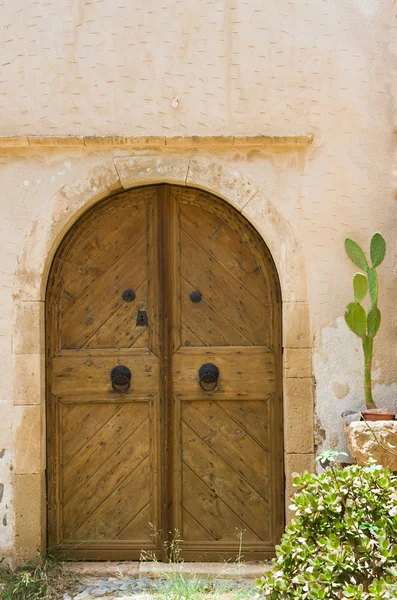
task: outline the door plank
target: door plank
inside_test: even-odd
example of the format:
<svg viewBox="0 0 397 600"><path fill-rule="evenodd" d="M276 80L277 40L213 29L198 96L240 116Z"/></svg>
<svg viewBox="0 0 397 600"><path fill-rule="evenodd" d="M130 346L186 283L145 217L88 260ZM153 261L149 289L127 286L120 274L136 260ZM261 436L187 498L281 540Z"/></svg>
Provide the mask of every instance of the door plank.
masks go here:
<svg viewBox="0 0 397 600"><path fill-rule="evenodd" d="M245 481L263 498L268 502L269 498L268 465L268 453L259 445L214 402L183 402L182 407L182 419L207 445Z"/></svg>
<svg viewBox="0 0 397 600"><path fill-rule="evenodd" d="M183 440L182 453L183 462L211 489L216 493L235 514L262 540L269 540L269 507L265 500L208 446L187 424L182 422L182 436Z"/></svg>
<svg viewBox="0 0 397 600"><path fill-rule="evenodd" d="M133 207L129 204L109 215L105 213L100 221L95 224L95 228L90 228L76 240L76 245L66 258L67 260L65 276L65 283L61 305L62 312L68 310L80 296L137 242L147 227L147 212L145 203L141 202Z"/></svg>
<svg viewBox="0 0 397 600"><path fill-rule="evenodd" d="M248 339L213 306L204 297L197 303L193 303L190 298L190 294L196 290L190 283L181 277L181 320L186 323L187 327L203 341L206 346L237 346L252 345ZM182 340L182 344L185 345Z"/></svg>
<svg viewBox="0 0 397 600"><path fill-rule="evenodd" d="M181 228L203 248L263 304L266 296L266 291L261 269L250 249L239 235L224 221L213 213L193 205L182 204L181 209Z"/></svg>
<svg viewBox="0 0 397 600"><path fill-rule="evenodd" d="M68 463L64 465L63 473L64 495L64 502L67 503L77 490L89 480L92 476L110 457L123 443L148 417L148 405L145 403L123 404L115 414L84 446Z"/></svg>
<svg viewBox="0 0 397 600"><path fill-rule="evenodd" d="M196 336L182 321L181 324L181 343L183 346L194 347L201 347L207 345L203 341Z"/></svg>
<svg viewBox="0 0 397 600"><path fill-rule="evenodd" d="M149 332L147 328L143 328L144 330L134 341L131 345L131 347L136 348L148 348L149 350L150 345L149 336Z"/></svg>
<svg viewBox="0 0 397 600"><path fill-rule="evenodd" d="M257 401L230 401L226 402L218 402L219 406L237 423L255 440L265 449L269 448L268 438L269 434L268 427L268 419L269 421L267 402Z"/></svg>
<svg viewBox="0 0 397 600"><path fill-rule="evenodd" d="M82 396L90 394L107 396L111 399L117 400L121 396L112 389L110 374L113 366L123 364L131 369L131 383L129 391L121 395L124 400L153 397L158 392L158 359L151 352L136 348L112 353L105 350L83 350L71 353L63 352L53 359L52 368L52 385L53 393L58 396Z"/></svg>
<svg viewBox="0 0 397 600"><path fill-rule="evenodd" d="M252 344L261 345L266 344L268 337L266 329L269 326L265 307L232 276L222 267L191 238L185 233L181 231L181 274L193 287L201 292L205 298L223 314Z"/></svg>
<svg viewBox="0 0 397 600"><path fill-rule="evenodd" d="M120 405L115 404L111 405L101 405L99 406L91 404L78 405L74 404L72 410L61 416L63 419L61 425L62 431L63 453L63 463L65 464L89 442L95 435L120 409Z"/></svg>
<svg viewBox="0 0 397 600"><path fill-rule="evenodd" d="M173 357L173 382L174 392L183 400L193 400L214 398L218 400L257 399L265 399L269 397L275 392L276 386L275 357L274 353L263 347L227 347L193 348L182 347ZM199 385L198 372L201 365L206 363L213 363L218 367L220 372L218 385L213 392L203 391Z"/></svg>
<svg viewBox="0 0 397 600"><path fill-rule="evenodd" d="M117 536L117 539L122 540L129 540L131 539L140 540L144 542L154 537L151 525L152 520L150 503L148 503L138 515L131 520Z"/></svg>
<svg viewBox="0 0 397 600"><path fill-rule="evenodd" d="M216 541L236 541L238 530L245 530L245 539L258 541L259 537L238 517L216 493L212 490L188 467L184 464L183 473L183 506L189 515L192 515L197 523L201 523L206 532ZM188 535L188 531L185 530L185 523L188 527L194 526L193 519L187 520L187 524L184 520L183 540L187 542L193 541ZM201 542L205 538L201 538Z"/></svg>
<svg viewBox="0 0 397 600"><path fill-rule="evenodd" d="M118 487L114 489L105 501L101 505L85 522L74 534L73 539L80 540L114 540L131 521L134 517L138 515L150 501L150 461L147 457Z"/></svg>
<svg viewBox="0 0 397 600"><path fill-rule="evenodd" d="M90 348L127 348L135 345L135 343L147 328L137 325L137 319L138 311L147 311L147 282L145 282L135 291L136 295L135 300L131 302L124 302L100 327L84 344L83 347Z"/></svg>
<svg viewBox="0 0 397 600"><path fill-rule="evenodd" d="M120 485L131 472L135 470L144 459L149 456L150 448L150 436L149 421L147 418L137 429L128 436L126 440L117 445L115 450L108 452L109 458L103 458L98 469L90 477L90 472L78 482L73 479L68 482L64 479L65 485L72 488L68 495L70 499L64 498L64 530L66 537L71 537L72 533L81 526L106 499L110 495L111 491ZM87 457L89 467L89 457Z"/></svg>
<svg viewBox="0 0 397 600"><path fill-rule="evenodd" d="M124 303L122 296L123 291L127 289L137 289L147 280L147 236L143 235L135 245L115 263L112 267L89 288L62 318L63 348L80 348Z"/></svg>
<svg viewBox="0 0 397 600"><path fill-rule="evenodd" d="M214 537L184 508L183 511L183 528L182 535L184 542L188 541L192 542L197 541L214 541Z"/></svg>
<svg viewBox="0 0 397 600"><path fill-rule="evenodd" d="M261 274L263 279L265 292L264 302L279 304L280 300L279 282L276 268L272 257L269 250L256 230L252 227L248 221L240 216L233 207L202 190L189 188L173 188L173 196L180 202L182 206L194 207L203 212L207 212L216 219L217 218L236 234L238 240L242 240L255 258L256 263L261 269ZM215 254L219 251L215 247ZM207 246L203 244L204 249Z"/></svg>

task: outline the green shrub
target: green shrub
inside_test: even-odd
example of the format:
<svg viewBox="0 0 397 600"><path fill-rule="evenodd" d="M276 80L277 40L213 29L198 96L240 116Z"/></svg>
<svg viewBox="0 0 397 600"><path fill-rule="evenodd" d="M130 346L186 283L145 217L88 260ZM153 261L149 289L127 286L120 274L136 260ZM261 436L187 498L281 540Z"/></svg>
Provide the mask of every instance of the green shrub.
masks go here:
<svg viewBox="0 0 397 600"><path fill-rule="evenodd" d="M295 477L293 482L297 490L291 508L297 516L288 526L277 549L272 569L258 582L264 597L270 600L315 599L331 600L347 598L357 600L397 598L397 476L377 465L371 464L366 468L354 464L344 469L333 462L321 475L305 473Z"/></svg>

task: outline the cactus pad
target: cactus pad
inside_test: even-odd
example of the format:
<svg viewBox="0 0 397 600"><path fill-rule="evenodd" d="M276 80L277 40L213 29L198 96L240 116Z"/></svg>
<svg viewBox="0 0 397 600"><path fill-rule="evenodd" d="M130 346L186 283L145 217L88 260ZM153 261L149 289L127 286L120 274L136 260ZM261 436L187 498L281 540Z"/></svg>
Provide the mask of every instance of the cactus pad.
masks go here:
<svg viewBox="0 0 397 600"><path fill-rule="evenodd" d="M368 289L368 284L367 277L361 273L357 273L354 275L353 282L354 298L354 302L361 302L365 297L367 293Z"/></svg>
<svg viewBox="0 0 397 600"><path fill-rule="evenodd" d="M377 232L373 236L371 240L370 249L370 254L372 265L374 268L380 265L383 261L385 256L386 250L386 243L381 233Z"/></svg>
<svg viewBox="0 0 397 600"><path fill-rule="evenodd" d="M367 333L367 319L365 311L363 307L359 303L353 302L347 306L347 309L345 315L345 319L346 323L353 333L354 333L361 338L365 338Z"/></svg>
<svg viewBox="0 0 397 600"><path fill-rule="evenodd" d="M355 265L363 271L367 271L369 267L367 260L363 251L359 245L350 238L345 238L345 248L347 253L349 257Z"/></svg>

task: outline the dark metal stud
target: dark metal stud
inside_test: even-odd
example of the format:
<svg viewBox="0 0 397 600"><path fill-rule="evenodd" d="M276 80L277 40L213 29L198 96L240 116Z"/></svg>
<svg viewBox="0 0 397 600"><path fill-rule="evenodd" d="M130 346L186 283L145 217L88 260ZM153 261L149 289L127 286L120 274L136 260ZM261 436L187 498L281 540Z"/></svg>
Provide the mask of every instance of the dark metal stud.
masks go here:
<svg viewBox="0 0 397 600"><path fill-rule="evenodd" d="M201 301L202 299L202 293L198 291L193 291L190 295L190 299L193 303L197 303Z"/></svg>
<svg viewBox="0 0 397 600"><path fill-rule="evenodd" d="M129 390L132 376L131 372L129 368L123 365L118 365L111 370L110 376L112 387L115 392L120 393L125 393Z"/></svg>
<svg viewBox="0 0 397 600"><path fill-rule="evenodd" d="M122 298L124 301L129 303L130 302L134 301L136 297L136 294L134 290L132 289L126 289L122 294Z"/></svg>
<svg viewBox="0 0 397 600"><path fill-rule="evenodd" d="M136 324L136 326L146 326L148 325L148 321L147 312L145 311L138 310Z"/></svg>
<svg viewBox="0 0 397 600"><path fill-rule="evenodd" d="M204 363L200 368L198 374L200 387L205 391L213 391L217 386L220 372L217 366L211 363Z"/></svg>

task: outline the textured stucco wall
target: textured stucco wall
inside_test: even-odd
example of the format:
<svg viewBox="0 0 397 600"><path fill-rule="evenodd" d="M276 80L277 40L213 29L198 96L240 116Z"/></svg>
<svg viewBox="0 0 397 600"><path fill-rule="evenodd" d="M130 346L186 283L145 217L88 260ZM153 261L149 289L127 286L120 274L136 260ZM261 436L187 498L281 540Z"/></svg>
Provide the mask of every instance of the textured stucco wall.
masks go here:
<svg viewBox="0 0 397 600"><path fill-rule="evenodd" d="M257 219L266 240L266 216L261 208L265 196L289 225L303 256L309 306L317 420L317 442L327 448L345 448L340 413L347 408L362 406L361 350L340 316L351 297L351 278L355 270L344 257L343 240L348 234L367 247L371 233L380 229L388 241L388 256L380 269L383 324L375 345L375 401L396 406L395 258L396 204L395 193L396 58L397 54L396 3L392 0L246 0L202 1L196 0L68 2L14 0L0 5L1 56L0 65L0 136L119 135L144 136L209 135L314 135L314 143L306 149L233 150L226 153L215 147L202 153L235 170L254 184L258 193L246 210L253 223ZM44 460L42 456L12 454L13 437L22 423L37 437L44 435L35 408L12 410L12 394L31 395L33 407L37 390L24 390L22 379L13 383L10 374L16 365L11 353L16 293L14 281L24 242L34 226L40 229L44 205L65 185L76 181L103 159L133 154L128 150L76 148L11 148L0 150L0 542L3 554L10 554L14 544L12 525L18 516L18 506L12 507L12 474L15 488L23 486L18 465ZM35 373L41 370L41 363L33 360L25 367ZM24 480L24 495L41 484Z"/></svg>

